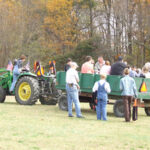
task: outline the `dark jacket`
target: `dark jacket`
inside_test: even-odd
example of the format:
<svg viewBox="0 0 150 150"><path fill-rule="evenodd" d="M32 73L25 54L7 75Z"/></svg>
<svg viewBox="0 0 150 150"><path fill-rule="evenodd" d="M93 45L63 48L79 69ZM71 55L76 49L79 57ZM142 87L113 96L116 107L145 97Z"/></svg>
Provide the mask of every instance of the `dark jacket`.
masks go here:
<svg viewBox="0 0 150 150"><path fill-rule="evenodd" d="M68 64L66 64L64 69L66 73L70 68L70 65Z"/></svg>
<svg viewBox="0 0 150 150"><path fill-rule="evenodd" d="M114 75L123 75L123 72L126 67L127 69L127 67L123 62L119 61L115 63L111 66L111 73L109 74Z"/></svg>

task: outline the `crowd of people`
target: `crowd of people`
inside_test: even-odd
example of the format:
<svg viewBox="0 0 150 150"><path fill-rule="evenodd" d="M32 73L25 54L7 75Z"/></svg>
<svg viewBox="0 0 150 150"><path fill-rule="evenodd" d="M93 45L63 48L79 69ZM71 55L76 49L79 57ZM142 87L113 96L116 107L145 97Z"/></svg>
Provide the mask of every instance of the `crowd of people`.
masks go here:
<svg viewBox="0 0 150 150"><path fill-rule="evenodd" d="M136 100L137 95L137 91L135 82L133 77L137 77L150 78L150 63L146 63L142 69L134 67L130 67L127 63L127 62L123 61L123 57L121 56L118 57L118 61L111 65L109 61L107 60L105 61L102 56L98 57L98 62L97 60L96 64L91 56L86 56L86 58L85 63L82 64L81 69L81 73L95 74L99 74L100 76L100 80L95 83L93 89L93 96L96 100L95 105L96 103L97 120L107 120L107 111L106 107L108 99L108 95L111 91L110 84L106 81L107 75L119 75L124 77L120 80L120 89L122 92L121 96L122 94L124 104L125 116L125 120L126 122L130 122L131 118L131 105L132 101ZM75 108L77 117L82 118L84 118L81 113L80 108L79 98L78 91L80 88L79 83L79 78L77 72L78 65L69 58L66 65L65 64L66 78L66 87L68 103L68 115L69 117L73 117L72 112L72 105L73 101L75 104ZM134 120L136 120L138 116L134 116Z"/></svg>
<svg viewBox="0 0 150 150"><path fill-rule="evenodd" d="M93 58L90 56L86 56L85 61L86 62L82 64L81 69L81 73L99 74L114 75L123 75L123 72L125 68L128 68L129 70L129 76L132 77L137 77L150 78L150 63L146 63L143 67L142 69L138 68L137 67L128 65L126 61L123 61L122 55L118 57L118 61L111 65L109 61L107 60L105 61L101 55L100 57L99 55L98 60L95 64ZM72 61L71 57L70 59L69 57L67 63L65 66L65 71L66 71L70 68L70 64Z"/></svg>

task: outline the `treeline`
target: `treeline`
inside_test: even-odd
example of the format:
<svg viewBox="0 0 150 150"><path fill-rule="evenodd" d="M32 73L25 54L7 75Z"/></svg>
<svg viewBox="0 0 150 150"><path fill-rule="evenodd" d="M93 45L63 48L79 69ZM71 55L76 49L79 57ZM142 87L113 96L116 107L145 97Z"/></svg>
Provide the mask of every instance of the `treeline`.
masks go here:
<svg viewBox="0 0 150 150"><path fill-rule="evenodd" d="M140 67L146 62L150 60L150 0L56 0L0 0L0 67L5 67L9 59L13 60L14 58L18 58L21 53L28 55L32 65L35 60L39 60L45 64L47 64L49 60L56 58L58 69L62 69L65 62L67 57L71 57L80 63L83 63L85 55L92 55L96 60L99 55L103 55L105 59L109 59L112 63L119 55L123 55L128 63Z"/></svg>

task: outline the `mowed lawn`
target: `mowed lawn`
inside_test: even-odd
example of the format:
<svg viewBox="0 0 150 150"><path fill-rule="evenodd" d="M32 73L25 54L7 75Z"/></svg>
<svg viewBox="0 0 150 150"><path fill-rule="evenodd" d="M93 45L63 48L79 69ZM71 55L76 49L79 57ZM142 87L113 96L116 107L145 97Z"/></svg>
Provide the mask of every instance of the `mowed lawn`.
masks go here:
<svg viewBox="0 0 150 150"><path fill-rule="evenodd" d="M135 122L125 123L123 118L116 118L113 114L113 109L111 105L108 106L108 122L100 121L96 121L96 113L90 109L88 104L81 104L83 115L87 118L83 119L73 118L68 118L66 112L59 110L58 106L50 106L42 105L39 103L33 106L22 106L16 103L14 97L7 97L5 104L0 104L0 150L139 150L137 149L150 150L150 118L145 115L144 109L139 109L139 120Z"/></svg>

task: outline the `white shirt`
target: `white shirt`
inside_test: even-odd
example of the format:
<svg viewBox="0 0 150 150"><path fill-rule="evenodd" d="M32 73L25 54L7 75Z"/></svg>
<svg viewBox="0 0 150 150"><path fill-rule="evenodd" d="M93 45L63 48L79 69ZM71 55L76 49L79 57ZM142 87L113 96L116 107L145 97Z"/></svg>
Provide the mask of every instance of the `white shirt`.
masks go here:
<svg viewBox="0 0 150 150"><path fill-rule="evenodd" d="M144 73L145 77L146 78L150 78L150 72L146 72L148 73Z"/></svg>
<svg viewBox="0 0 150 150"><path fill-rule="evenodd" d="M69 84L73 84L78 85L79 78L78 73L75 69L71 68L66 72L66 83Z"/></svg>
<svg viewBox="0 0 150 150"><path fill-rule="evenodd" d="M107 65L103 65L100 71L100 74L104 74L103 73L107 75L110 75L111 66Z"/></svg>
<svg viewBox="0 0 150 150"><path fill-rule="evenodd" d="M100 80L98 81L94 84L93 91L94 92L98 91L98 83L100 83L100 85L103 85L105 81L105 85L104 87L107 93L110 93L111 91L110 86L108 82L106 82L106 80Z"/></svg>

